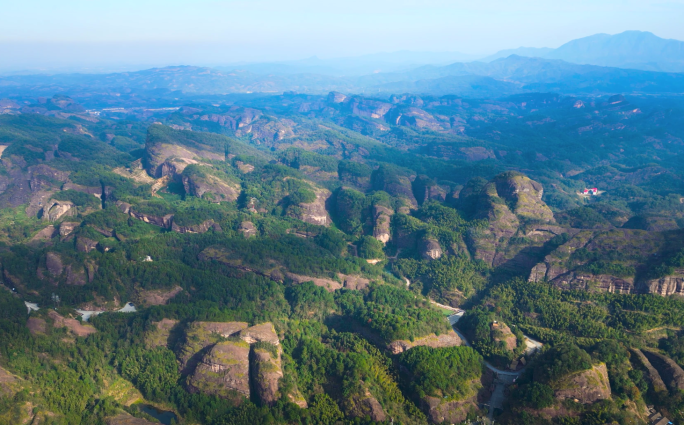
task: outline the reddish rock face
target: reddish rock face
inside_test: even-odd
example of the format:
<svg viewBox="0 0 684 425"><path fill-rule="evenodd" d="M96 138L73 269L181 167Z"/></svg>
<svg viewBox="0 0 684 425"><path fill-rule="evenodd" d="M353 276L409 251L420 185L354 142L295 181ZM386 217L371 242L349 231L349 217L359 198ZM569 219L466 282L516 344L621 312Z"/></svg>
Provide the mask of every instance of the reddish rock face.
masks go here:
<svg viewBox="0 0 684 425"><path fill-rule="evenodd" d="M573 400L577 400L583 404L590 404L602 400L609 400L611 396L611 390L608 378L607 370L605 364L601 363L591 369L580 372L577 372L563 378L557 383L554 386L560 389L555 390L554 395L557 399L562 400L568 399Z"/></svg>
<svg viewBox="0 0 684 425"><path fill-rule="evenodd" d="M452 330L444 334L437 335L433 334L423 337L415 339L413 342L404 340L399 340L389 343L387 349L393 354L398 354L417 346L428 346L434 348L457 346L461 345L462 341L458 335Z"/></svg>
<svg viewBox="0 0 684 425"><path fill-rule="evenodd" d="M214 395L224 398L231 398L231 391L236 391L248 398L250 397L249 372L249 357L250 349L249 344L242 341L224 341L216 344L202 359L189 379L188 386L191 391L200 391L206 394Z"/></svg>
<svg viewBox="0 0 684 425"><path fill-rule="evenodd" d="M373 206L374 217L374 221L373 236L377 239L385 244L391 239L391 217L394 213L394 211L390 209L379 205Z"/></svg>
<svg viewBox="0 0 684 425"><path fill-rule="evenodd" d="M651 350L643 350L644 354L659 373L665 384L671 391L675 392L684 391L684 370L672 359L666 356Z"/></svg>
<svg viewBox="0 0 684 425"><path fill-rule="evenodd" d="M49 251L46 255L46 267L48 271L52 276L56 277L62 274L64 268L63 263L61 257L57 254Z"/></svg>
<svg viewBox="0 0 684 425"><path fill-rule="evenodd" d="M273 405L278 399L279 381L283 376L281 364L281 353L279 348L276 355L262 348L253 349L253 356L254 386L258 396L265 405Z"/></svg>
<svg viewBox="0 0 684 425"><path fill-rule="evenodd" d="M310 203L304 203L299 205L299 211L293 215L296 218L307 223L324 226L329 226L332 222L327 210L326 204L331 195L331 194L328 190L315 188L316 200Z"/></svg>

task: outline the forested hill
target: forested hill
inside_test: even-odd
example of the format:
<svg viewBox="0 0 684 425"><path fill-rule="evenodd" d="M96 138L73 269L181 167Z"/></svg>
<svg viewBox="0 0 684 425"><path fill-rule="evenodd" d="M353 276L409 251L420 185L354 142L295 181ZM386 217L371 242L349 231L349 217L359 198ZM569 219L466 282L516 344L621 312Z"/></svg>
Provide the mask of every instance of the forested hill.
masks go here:
<svg viewBox="0 0 684 425"><path fill-rule="evenodd" d="M60 95L21 105L4 100L0 128L0 423L104 424L153 423L155 416L185 424L459 423L487 415L506 423L646 423L650 404L671 419L681 420L684 358L680 335L684 306L684 181L678 159L684 148L680 100L615 96L567 97L555 94L518 95L498 100L406 95L376 98L333 92L323 96L288 94L193 102L167 109L88 110L72 98ZM454 331L446 317L459 309L466 310ZM497 368L520 378L515 383L501 381ZM541 351L528 348L528 336L543 343Z"/></svg>

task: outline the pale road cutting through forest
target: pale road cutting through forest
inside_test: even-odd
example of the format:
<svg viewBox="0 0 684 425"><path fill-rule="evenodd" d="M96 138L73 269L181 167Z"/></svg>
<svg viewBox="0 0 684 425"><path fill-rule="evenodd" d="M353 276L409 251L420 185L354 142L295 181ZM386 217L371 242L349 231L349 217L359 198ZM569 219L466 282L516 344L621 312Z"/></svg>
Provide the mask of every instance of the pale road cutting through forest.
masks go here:
<svg viewBox="0 0 684 425"><path fill-rule="evenodd" d="M488 418L492 421L494 409L502 409L505 398L505 387L513 383L517 378L526 368L524 367L516 371L505 371L494 367L491 363L484 361L486 367L495 373L495 387L488 404ZM447 317L453 329L464 342L466 346L472 346L466 338L455 326L465 312L464 310L440 304L431 300L432 304L448 310L455 311L455 313ZM531 354L542 347L541 343L524 335L527 348L526 353Z"/></svg>

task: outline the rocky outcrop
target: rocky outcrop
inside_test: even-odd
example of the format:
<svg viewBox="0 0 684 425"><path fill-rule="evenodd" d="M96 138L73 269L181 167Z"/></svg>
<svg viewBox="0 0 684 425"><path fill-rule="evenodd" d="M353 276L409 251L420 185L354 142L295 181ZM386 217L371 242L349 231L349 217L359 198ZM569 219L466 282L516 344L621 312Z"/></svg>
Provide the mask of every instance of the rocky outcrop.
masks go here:
<svg viewBox="0 0 684 425"><path fill-rule="evenodd" d="M514 259L529 270L536 260L532 257L518 256L522 249L531 246L540 247L556 234L553 215L549 207L542 201L543 189L540 184L518 173L509 172L497 176L485 185L482 190L467 197L475 203L475 218L487 220L489 226L484 229L472 229L468 235L468 242L477 259L480 259L495 267ZM527 240L525 244L510 242L515 235L520 240Z"/></svg>
<svg viewBox="0 0 684 425"><path fill-rule="evenodd" d="M60 276L64 269L63 263L61 258L58 253L51 252L46 253L46 268L51 275L55 277Z"/></svg>
<svg viewBox="0 0 684 425"><path fill-rule="evenodd" d="M601 400L609 400L611 396L611 392L606 365L602 363L587 370L570 374L553 383L554 393L555 398L559 400L577 400L583 404L591 404Z"/></svg>
<svg viewBox="0 0 684 425"><path fill-rule="evenodd" d="M393 354L399 354L412 348L418 346L426 346L436 348L458 346L462 345L462 340L460 338L452 329L448 332L440 335L430 334L430 335L414 339L414 341L400 340L394 341L387 345L387 349Z"/></svg>
<svg viewBox="0 0 684 425"><path fill-rule="evenodd" d="M183 374L191 373L204 354L204 350L216 343L222 338L227 338L238 333L249 326L244 322L191 322L185 331L185 338L178 351L181 370Z"/></svg>
<svg viewBox="0 0 684 425"><path fill-rule="evenodd" d="M186 193L193 196L201 198L207 198L215 202L220 202L224 201L231 202L235 201L239 197L240 189L237 184L220 179L218 177L208 174L192 174L182 176L182 182Z"/></svg>
<svg viewBox="0 0 684 425"><path fill-rule="evenodd" d="M442 202L446 199L447 191L438 185L431 179L426 176L420 175L412 183L414 195L418 203L422 205L424 203L429 200L434 200Z"/></svg>
<svg viewBox="0 0 684 425"><path fill-rule="evenodd" d="M512 351L517 347L517 337L512 333L510 329L504 322L493 322L490 328L491 329L492 339L497 342L503 342L507 350Z"/></svg>
<svg viewBox="0 0 684 425"><path fill-rule="evenodd" d="M513 213L520 217L531 219L544 222L555 222L552 211L542 200L543 192L543 188L541 184L517 173L505 173L496 177L493 182L496 188L496 194L507 202L513 204Z"/></svg>
<svg viewBox="0 0 684 425"><path fill-rule="evenodd" d="M88 253L97 249L98 243L97 241L84 237L80 236L76 240L76 248L78 252Z"/></svg>
<svg viewBox="0 0 684 425"><path fill-rule="evenodd" d="M42 209L42 219L46 221L53 222L58 220L63 217L71 216L76 214L76 209L74 203L67 201L49 200Z"/></svg>
<svg viewBox="0 0 684 425"><path fill-rule="evenodd" d="M279 381L283 376L281 361L281 352L280 348L274 346L274 350L270 350L263 348L255 348L253 351L253 372L254 388L260 400L266 405L273 405L279 398Z"/></svg>
<svg viewBox="0 0 684 425"><path fill-rule="evenodd" d="M359 418L370 417L370 419L376 422L382 422L386 420L387 416L381 405L375 397L370 392L362 382L363 392L355 394L344 401L344 410L348 417Z"/></svg>
<svg viewBox="0 0 684 425"><path fill-rule="evenodd" d="M558 276L551 280L554 286L563 289L578 289L592 291L629 294L635 292L634 278L628 277L622 278L610 275L594 275L590 273L571 271ZM535 268L539 273L542 271L535 266L532 273L535 273Z"/></svg>
<svg viewBox="0 0 684 425"><path fill-rule="evenodd" d="M250 397L249 370L249 357L250 349L249 344L243 341L223 341L217 343L205 354L188 381L189 390L195 392L199 391L205 394L218 396L224 398L231 398L231 392L236 391L248 398Z"/></svg>
<svg viewBox="0 0 684 425"><path fill-rule="evenodd" d="M323 287L330 292L332 292L343 287L349 289L356 290L365 288L370 284L370 280L362 277L356 276L346 275L339 273L337 275L339 280L335 280L328 278L322 278L307 276L286 272L285 277L298 284L306 282L312 282L317 286Z"/></svg>
<svg viewBox="0 0 684 425"><path fill-rule="evenodd" d="M434 423L440 423L455 424L464 422L468 414L478 410L477 404L477 400L471 398L459 401L446 401L443 399L427 396L422 401L421 406L427 415L429 422Z"/></svg>
<svg viewBox="0 0 684 425"><path fill-rule="evenodd" d="M182 288L180 286L176 286L169 290L158 289L156 290L141 290L137 293L136 298L140 304L149 305L165 305L173 298L177 295L182 292Z"/></svg>
<svg viewBox="0 0 684 425"><path fill-rule="evenodd" d="M85 285L88 281L85 270L82 266L74 264L66 266L66 284L68 285L81 286Z"/></svg>
<svg viewBox="0 0 684 425"><path fill-rule="evenodd" d="M63 221L59 226L59 235L63 238L68 236L81 224L78 222Z"/></svg>
<svg viewBox="0 0 684 425"><path fill-rule="evenodd" d="M658 294L664 296L668 296L676 294L680 295L684 295L684 269L676 269L672 275L667 276L657 279L653 279L646 281L643 285L642 292L654 294Z"/></svg>
<svg viewBox="0 0 684 425"><path fill-rule="evenodd" d="M152 327L145 333L145 344L148 349L156 347L168 347L170 344L171 333L178 323L178 320L164 318L161 321L152 323Z"/></svg>
<svg viewBox="0 0 684 425"><path fill-rule="evenodd" d="M179 225L172 221L171 228L174 232L181 233L204 233L211 229L217 232L223 232L219 224L210 219L211 220L207 220L200 224L183 226Z"/></svg>
<svg viewBox="0 0 684 425"><path fill-rule="evenodd" d="M54 226L51 225L41 230L32 237L30 241L33 242L45 242L51 240L58 232Z"/></svg>
<svg viewBox="0 0 684 425"><path fill-rule="evenodd" d="M152 224L166 229L170 229L172 225L173 218L173 214L169 214L162 217L155 216L135 211L130 205L128 209L128 214L132 217L142 221L146 223Z"/></svg>
<svg viewBox="0 0 684 425"><path fill-rule="evenodd" d="M178 131L171 139L167 134L174 130L163 129L161 132L159 127L152 126L148 130L148 139L146 145L145 159L147 172L155 178L160 178L166 176L173 178L179 176L188 165L195 164L201 164L202 159L225 161L225 152L219 152L218 149L195 142L186 137L185 133Z"/></svg>
<svg viewBox="0 0 684 425"><path fill-rule="evenodd" d="M54 310L50 310L48 313L48 317L53 321L53 327L66 327L73 333L77 336L81 337L85 337L89 335L97 332L97 330L93 327L91 325L83 324L76 319L66 318L60 315Z"/></svg>
<svg viewBox="0 0 684 425"><path fill-rule="evenodd" d="M373 236L384 244L386 244L391 238L391 217L395 212L389 208L379 205L374 205L373 210L374 223L373 230Z"/></svg>
<svg viewBox="0 0 684 425"><path fill-rule="evenodd" d="M374 190L381 190L386 192L405 201L406 205L410 208L416 208L418 204L413 193L412 184L411 180L412 176L407 175L396 169L389 167L381 166L371 174L371 185Z"/></svg>
<svg viewBox="0 0 684 425"><path fill-rule="evenodd" d="M92 187L80 185L68 182L62 186L62 190L72 190L84 193L93 195L99 198L103 197L102 196L102 186L96 186Z"/></svg>
<svg viewBox="0 0 684 425"><path fill-rule="evenodd" d="M666 356L651 350L643 350L644 354L658 372L666 386L673 392L684 391L684 370L672 359Z"/></svg>
<svg viewBox="0 0 684 425"><path fill-rule="evenodd" d="M258 231L254 224L252 222L248 221L242 221L238 229L238 233L239 232L246 238L254 237L258 235Z"/></svg>
<svg viewBox="0 0 684 425"><path fill-rule="evenodd" d="M330 217L326 208L326 204L331 195L330 191L324 189L314 188L316 199L312 202L299 204L296 213L292 214L293 217L310 224L325 226L329 226L332 222Z"/></svg>
<svg viewBox="0 0 684 425"><path fill-rule="evenodd" d="M20 382L18 378L17 378L6 370L0 366L0 396L10 397L18 391L20 386Z"/></svg>
<svg viewBox="0 0 684 425"><path fill-rule="evenodd" d="M257 342L266 342L275 346L280 344L278 336L272 323L268 322L244 329L240 331L239 336L242 340L250 344L253 344Z"/></svg>
<svg viewBox="0 0 684 425"><path fill-rule="evenodd" d="M419 248L419 251L422 258L428 260L434 260L439 259L443 255L443 251L439 243L436 239L432 238L426 238L421 241Z"/></svg>
<svg viewBox="0 0 684 425"><path fill-rule="evenodd" d="M665 384L657 370L653 366L643 353L642 351L636 348L631 348L630 350L635 356L638 361L647 371L647 378L649 382L652 386L655 392L663 392L668 390Z"/></svg>

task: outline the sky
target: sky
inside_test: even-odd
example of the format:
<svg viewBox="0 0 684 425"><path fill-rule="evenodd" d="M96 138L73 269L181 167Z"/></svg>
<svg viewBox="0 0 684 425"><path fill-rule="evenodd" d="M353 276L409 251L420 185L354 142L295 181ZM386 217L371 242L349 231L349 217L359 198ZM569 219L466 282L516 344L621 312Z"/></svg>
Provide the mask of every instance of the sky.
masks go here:
<svg viewBox="0 0 684 425"><path fill-rule="evenodd" d="M0 0L0 70L133 70L151 66L182 65L218 66L238 63L295 60L315 56L326 59L404 50L434 52L461 52L474 58L489 55L499 50L521 47L557 47L570 40L598 33L614 34L627 30L650 31L661 37L684 40L684 26L680 24L684 11L684 1L588 0L561 1L551 0L337 0L108 0Z"/></svg>

